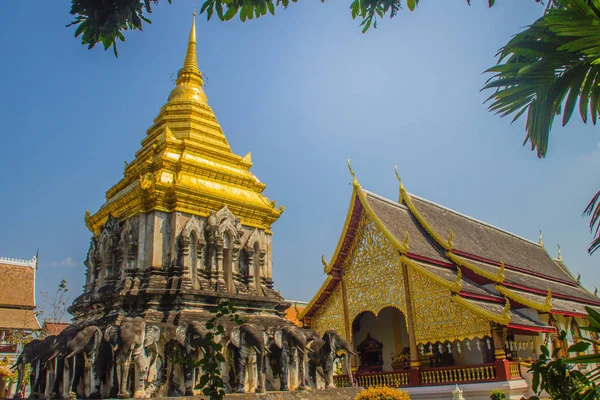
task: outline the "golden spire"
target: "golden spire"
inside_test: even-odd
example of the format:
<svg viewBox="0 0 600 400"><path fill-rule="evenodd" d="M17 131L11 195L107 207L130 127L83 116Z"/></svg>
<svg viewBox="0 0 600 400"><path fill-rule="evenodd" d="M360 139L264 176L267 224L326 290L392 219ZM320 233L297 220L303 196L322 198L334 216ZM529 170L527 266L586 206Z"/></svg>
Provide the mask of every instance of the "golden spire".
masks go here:
<svg viewBox="0 0 600 400"><path fill-rule="evenodd" d="M198 70L197 56L196 47L196 37L195 24L196 10L194 7L192 26L190 32L187 50L186 55L184 62L184 68L190 68Z"/></svg>
<svg viewBox="0 0 600 400"><path fill-rule="evenodd" d="M538 244L542 246L543 246L543 241L542 230L539 230L539 237Z"/></svg>
<svg viewBox="0 0 600 400"><path fill-rule="evenodd" d="M175 88L169 96L169 102L177 100L195 100L203 104L208 105L207 99L202 87L204 83L202 78L202 74L198 67L196 45L196 37L195 22L196 12L194 8L192 24L190 32L186 54L183 67L179 70Z"/></svg>
<svg viewBox="0 0 600 400"><path fill-rule="evenodd" d="M562 261L562 258L560 245L556 245L558 246L558 252L557 259L560 261Z"/></svg>

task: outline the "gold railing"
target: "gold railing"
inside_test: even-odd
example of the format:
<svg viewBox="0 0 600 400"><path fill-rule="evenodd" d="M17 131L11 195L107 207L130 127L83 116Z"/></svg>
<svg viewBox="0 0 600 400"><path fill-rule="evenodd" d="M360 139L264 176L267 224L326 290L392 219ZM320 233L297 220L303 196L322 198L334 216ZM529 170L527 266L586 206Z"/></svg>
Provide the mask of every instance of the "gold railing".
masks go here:
<svg viewBox="0 0 600 400"><path fill-rule="evenodd" d="M520 368L520 363L518 362L510 362L509 365L510 375L511 379L520 379L522 378Z"/></svg>
<svg viewBox="0 0 600 400"><path fill-rule="evenodd" d="M385 373L376 373L359 375L357 376L358 386L365 387L381 386L396 387L409 386L409 372L387 372Z"/></svg>
<svg viewBox="0 0 600 400"><path fill-rule="evenodd" d="M348 378L348 375L334 375L333 379L334 381L334 385L337 387L345 387L352 386Z"/></svg>
<svg viewBox="0 0 600 400"><path fill-rule="evenodd" d="M459 382L484 381L496 380L496 371L494 365L490 364L479 365L460 367L452 367L440 368L422 369L420 372L421 384L441 384Z"/></svg>

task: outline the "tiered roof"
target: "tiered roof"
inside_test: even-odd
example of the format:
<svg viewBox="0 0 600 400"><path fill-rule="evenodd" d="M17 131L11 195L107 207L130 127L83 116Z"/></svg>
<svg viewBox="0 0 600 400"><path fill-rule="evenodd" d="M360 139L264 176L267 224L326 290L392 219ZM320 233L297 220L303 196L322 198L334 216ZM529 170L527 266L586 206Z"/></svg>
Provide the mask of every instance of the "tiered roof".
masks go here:
<svg viewBox="0 0 600 400"><path fill-rule="evenodd" d="M541 242L537 243L419 197L408 193L400 180L400 194L398 203L364 190L354 177L354 188L346 222L336 250L330 262L324 262L327 280L301 314L301 318L312 316L337 286L346 257L353 242L360 215L365 211L368 215L398 251L402 262L414 271L425 275L453 292L453 300L491 321L517 329L533 331L554 331L553 327L533 320L518 311L523 308L533 308L541 312L579 316L585 316L585 306L600 309L600 299L585 289L578 280L573 277L560 258L555 260L547 253Z"/></svg>
<svg viewBox="0 0 600 400"><path fill-rule="evenodd" d="M252 164L250 153L243 157L233 153L203 90L203 78L197 63L195 22L193 22L183 67L179 71L175 87L149 129L140 149L131 163L126 163L123 178L106 193L106 202L95 215L86 212L86 225L96 235L110 214L122 220L153 210L170 212L179 211L204 217L227 206L232 213L241 218L242 224L270 231L271 224L277 220L283 211L283 206L277 209L275 201L271 201L261 193L267 186L249 171Z"/></svg>
<svg viewBox="0 0 600 400"><path fill-rule="evenodd" d="M22 260L0 257L0 300L0 329L17 329L34 330L41 329L34 312L35 306L35 274L37 266L37 258L34 257L30 260Z"/></svg>

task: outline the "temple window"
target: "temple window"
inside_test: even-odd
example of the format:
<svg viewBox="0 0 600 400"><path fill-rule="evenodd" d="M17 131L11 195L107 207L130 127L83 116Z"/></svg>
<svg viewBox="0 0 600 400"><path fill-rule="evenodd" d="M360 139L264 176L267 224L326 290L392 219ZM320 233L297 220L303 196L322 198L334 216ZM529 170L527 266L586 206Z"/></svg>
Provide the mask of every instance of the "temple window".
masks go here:
<svg viewBox="0 0 600 400"><path fill-rule="evenodd" d="M244 277L248 275L248 254L246 250L242 249L240 252L239 263L239 271L240 275Z"/></svg>

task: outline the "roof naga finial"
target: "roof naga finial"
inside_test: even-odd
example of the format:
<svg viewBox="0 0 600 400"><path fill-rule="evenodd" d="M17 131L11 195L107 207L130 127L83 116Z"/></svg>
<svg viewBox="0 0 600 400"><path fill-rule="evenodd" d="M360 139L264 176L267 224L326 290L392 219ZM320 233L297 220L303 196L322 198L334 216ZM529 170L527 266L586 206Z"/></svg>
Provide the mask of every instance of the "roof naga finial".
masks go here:
<svg viewBox="0 0 600 400"><path fill-rule="evenodd" d="M550 288L548 288L547 291L547 295L544 302L545 308L547 308L549 312L550 311L552 307L551 303L552 297L552 293Z"/></svg>
<svg viewBox="0 0 600 400"><path fill-rule="evenodd" d="M356 187L360 186L359 185L354 172L351 166L351 160L352 159L348 158L348 162L347 160L349 170L351 175L352 175L353 179L353 185Z"/></svg>
<svg viewBox="0 0 600 400"><path fill-rule="evenodd" d="M581 283L581 276L579 272L577 275L577 283L581 284L579 283Z"/></svg>
<svg viewBox="0 0 600 400"><path fill-rule="evenodd" d="M538 243L543 246L543 238L542 231L540 228L539 233L539 238Z"/></svg>
<svg viewBox="0 0 600 400"><path fill-rule="evenodd" d="M402 180L399 174L397 169L398 165L395 165L394 168L395 174L397 179L399 183L399 192L400 190L399 196L398 203L402 203L403 195L403 191L404 193L405 189L403 185Z"/></svg>
<svg viewBox="0 0 600 400"><path fill-rule="evenodd" d="M593 293L597 298L598 296L598 288L596 287L594 289L594 293Z"/></svg>
<svg viewBox="0 0 600 400"><path fill-rule="evenodd" d="M498 273L498 279L499 283L502 283L504 281L505 277L504 272L505 268L505 264L501 261L500 266Z"/></svg>
<svg viewBox="0 0 600 400"><path fill-rule="evenodd" d="M462 271L460 267L457 267L457 275L454 283L454 287L453 290L458 293L459 292L462 290L462 282L461 284L462 276Z"/></svg>
<svg viewBox="0 0 600 400"><path fill-rule="evenodd" d="M324 255L322 255L322 259L321 260L324 267L324 271L327 272L327 271L329 268L329 267L324 257Z"/></svg>
<svg viewBox="0 0 600 400"><path fill-rule="evenodd" d="M505 305L502 314L502 318L508 322L506 323L510 322L510 318L509 314L510 308L510 301L508 297L505 297Z"/></svg>
<svg viewBox="0 0 600 400"><path fill-rule="evenodd" d="M453 247L453 232L450 228L449 230L449 235L447 241L450 248L451 250Z"/></svg>
<svg viewBox="0 0 600 400"><path fill-rule="evenodd" d="M558 253L557 258L559 261L562 261L561 250L560 245L557 245L558 249Z"/></svg>

